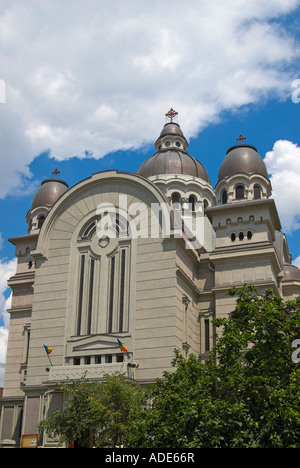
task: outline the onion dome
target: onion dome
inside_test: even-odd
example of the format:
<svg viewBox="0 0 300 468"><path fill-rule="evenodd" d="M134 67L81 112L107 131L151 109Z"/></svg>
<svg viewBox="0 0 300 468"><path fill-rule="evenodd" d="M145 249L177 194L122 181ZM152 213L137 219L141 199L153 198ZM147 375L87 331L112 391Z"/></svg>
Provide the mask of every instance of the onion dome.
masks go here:
<svg viewBox="0 0 300 468"><path fill-rule="evenodd" d="M155 147L157 151L154 155L147 159L137 171L137 174L146 178L157 175L170 174L181 174L196 177L210 183L210 179L204 166L196 159L187 153L188 143L179 125L171 118L170 122L166 123L155 143ZM167 115L168 117L172 111L176 112L171 109Z"/></svg>
<svg viewBox="0 0 300 468"><path fill-rule="evenodd" d="M268 180L268 173L264 162L254 146L246 144L240 144L232 147L227 151L226 156L221 165L219 170L218 179L219 180L226 178L238 173L254 174L258 174L264 177ZM241 136L240 139L246 138Z"/></svg>
<svg viewBox="0 0 300 468"><path fill-rule="evenodd" d="M42 182L41 185L35 194L33 198L31 206L31 210L40 206L45 206L52 207L55 203L68 189L68 184L61 180L55 178L53 179L47 179ZM57 174L59 172L53 171Z"/></svg>

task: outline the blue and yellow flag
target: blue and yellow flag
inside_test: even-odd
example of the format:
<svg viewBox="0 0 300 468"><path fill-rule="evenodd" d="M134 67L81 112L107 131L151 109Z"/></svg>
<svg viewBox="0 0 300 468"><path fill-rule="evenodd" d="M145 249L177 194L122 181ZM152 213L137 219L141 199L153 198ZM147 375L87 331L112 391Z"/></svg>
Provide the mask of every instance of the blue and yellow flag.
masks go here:
<svg viewBox="0 0 300 468"><path fill-rule="evenodd" d="M125 352L126 354L128 351L125 345L117 338L121 351Z"/></svg>
<svg viewBox="0 0 300 468"><path fill-rule="evenodd" d="M44 346L45 350L48 356L52 351L54 349L45 345Z"/></svg>

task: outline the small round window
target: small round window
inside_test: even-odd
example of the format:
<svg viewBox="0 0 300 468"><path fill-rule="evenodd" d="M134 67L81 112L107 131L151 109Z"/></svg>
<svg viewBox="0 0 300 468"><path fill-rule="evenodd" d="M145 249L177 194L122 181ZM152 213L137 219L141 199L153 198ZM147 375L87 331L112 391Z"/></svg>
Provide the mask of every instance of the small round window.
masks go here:
<svg viewBox="0 0 300 468"><path fill-rule="evenodd" d="M177 147L181 147L181 143L177 141L175 142L177 143L175 143Z"/></svg>
<svg viewBox="0 0 300 468"><path fill-rule="evenodd" d="M169 147L171 144L170 140L169 142L168 140L165 144L166 147Z"/></svg>

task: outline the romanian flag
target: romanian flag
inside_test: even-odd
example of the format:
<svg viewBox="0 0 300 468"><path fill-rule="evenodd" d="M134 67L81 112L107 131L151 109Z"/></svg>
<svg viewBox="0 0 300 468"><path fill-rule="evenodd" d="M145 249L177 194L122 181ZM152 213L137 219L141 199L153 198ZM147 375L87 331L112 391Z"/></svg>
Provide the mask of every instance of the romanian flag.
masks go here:
<svg viewBox="0 0 300 468"><path fill-rule="evenodd" d="M44 346L45 350L48 356L52 351L54 349L45 345Z"/></svg>
<svg viewBox="0 0 300 468"><path fill-rule="evenodd" d="M128 352L128 351L125 345L118 339L117 338L121 351L122 351L126 353Z"/></svg>

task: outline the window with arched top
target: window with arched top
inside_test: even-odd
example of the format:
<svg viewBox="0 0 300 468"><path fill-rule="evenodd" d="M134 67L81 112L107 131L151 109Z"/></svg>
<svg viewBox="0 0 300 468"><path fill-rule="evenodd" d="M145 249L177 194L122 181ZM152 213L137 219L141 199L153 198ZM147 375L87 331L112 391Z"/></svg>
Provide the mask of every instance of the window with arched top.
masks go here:
<svg viewBox="0 0 300 468"><path fill-rule="evenodd" d="M259 185L255 185L254 188L254 199L261 199L261 187Z"/></svg>
<svg viewBox="0 0 300 468"><path fill-rule="evenodd" d="M192 194L190 197L189 195L189 199L188 201L190 210L193 211L195 211L196 205L196 199Z"/></svg>
<svg viewBox="0 0 300 468"><path fill-rule="evenodd" d="M180 208L180 204L181 200L180 199L180 195L177 193L173 193L171 198L172 206L173 204L175 209L176 207L176 209Z"/></svg>
<svg viewBox="0 0 300 468"><path fill-rule="evenodd" d="M42 229L41 228L45 220L45 216L43 215L42 215L38 217L38 229Z"/></svg>
<svg viewBox="0 0 300 468"><path fill-rule="evenodd" d="M77 267L74 271L76 279L74 306L74 334L78 336L102 333L117 333L127 331L129 322L129 301L131 244L127 222L119 213L112 213L110 229L105 229L106 235L101 231L101 215L92 220L83 227L77 239L78 254L77 261ZM108 224L108 217L104 215L106 228Z"/></svg>
<svg viewBox="0 0 300 468"><path fill-rule="evenodd" d="M222 204L226 204L227 202L227 191L224 189L221 194L221 196Z"/></svg>
<svg viewBox="0 0 300 468"><path fill-rule="evenodd" d="M245 197L245 193L244 186L242 185L237 185L235 189L236 198L237 200L244 199Z"/></svg>

